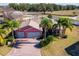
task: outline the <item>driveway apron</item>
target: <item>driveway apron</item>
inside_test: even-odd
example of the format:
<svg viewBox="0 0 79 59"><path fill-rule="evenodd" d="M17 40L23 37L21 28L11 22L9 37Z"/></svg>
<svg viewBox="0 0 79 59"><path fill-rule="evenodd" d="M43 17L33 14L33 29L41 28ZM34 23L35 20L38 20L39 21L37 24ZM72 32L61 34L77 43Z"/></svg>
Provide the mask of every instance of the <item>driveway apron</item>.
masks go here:
<svg viewBox="0 0 79 59"><path fill-rule="evenodd" d="M26 38L24 39L18 39L21 40L26 40L26 42L20 42L22 43L17 46L19 47L15 47L6 55L9 56L41 56L41 54L40 49L35 47L36 44L40 42L35 39L32 39Z"/></svg>

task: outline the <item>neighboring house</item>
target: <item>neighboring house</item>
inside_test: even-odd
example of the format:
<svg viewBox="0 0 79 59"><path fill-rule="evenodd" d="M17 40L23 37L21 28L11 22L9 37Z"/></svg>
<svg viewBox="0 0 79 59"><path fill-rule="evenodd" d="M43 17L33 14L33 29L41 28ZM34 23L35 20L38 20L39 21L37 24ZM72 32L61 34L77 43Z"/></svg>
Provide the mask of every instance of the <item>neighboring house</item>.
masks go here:
<svg viewBox="0 0 79 59"><path fill-rule="evenodd" d="M1 18L0 20L0 24L3 24L4 22Z"/></svg>
<svg viewBox="0 0 79 59"><path fill-rule="evenodd" d="M0 12L0 17L3 17L3 12Z"/></svg>
<svg viewBox="0 0 79 59"><path fill-rule="evenodd" d="M3 10L4 18L13 19L11 15L12 13L12 12L16 11L14 9L10 8L3 8Z"/></svg>
<svg viewBox="0 0 79 59"><path fill-rule="evenodd" d="M20 28L17 30L15 30L15 37L18 38L39 38L41 36L42 32L41 28L39 28L39 24L32 20L31 20L28 25L24 26L25 27Z"/></svg>
<svg viewBox="0 0 79 59"><path fill-rule="evenodd" d="M33 17L30 15L24 14L24 12L13 10L15 9L7 8L2 9L4 10L4 17L12 20L16 20L21 22L22 24L21 26L25 25L24 24L28 24L29 20Z"/></svg>
<svg viewBox="0 0 79 59"><path fill-rule="evenodd" d="M3 10L4 9L0 8L0 24L2 22L4 18L3 14Z"/></svg>
<svg viewBox="0 0 79 59"><path fill-rule="evenodd" d="M18 20L20 20L16 18L19 18L23 17L23 13L20 11L15 11L10 14L12 18L16 20L16 19Z"/></svg>
<svg viewBox="0 0 79 59"><path fill-rule="evenodd" d="M13 20L22 20L23 14L23 12L14 10L15 9L9 8L3 8L4 13L3 11L4 17L5 18L7 18Z"/></svg>

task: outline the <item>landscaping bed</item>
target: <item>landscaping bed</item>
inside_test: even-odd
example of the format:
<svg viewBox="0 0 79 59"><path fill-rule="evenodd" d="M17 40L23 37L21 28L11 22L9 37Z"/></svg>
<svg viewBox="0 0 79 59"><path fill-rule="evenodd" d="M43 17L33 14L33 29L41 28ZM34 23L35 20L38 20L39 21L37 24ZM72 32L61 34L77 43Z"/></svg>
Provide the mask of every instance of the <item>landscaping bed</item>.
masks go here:
<svg viewBox="0 0 79 59"><path fill-rule="evenodd" d="M66 33L68 36L68 38L66 39L62 39L58 38L60 39L56 38L54 39L58 39L56 41L52 42L46 46L41 49L41 54L45 56L68 56L69 55L65 50L65 48L69 46L78 41L79 41L79 35L78 37L79 33L79 27L77 27L75 26L72 31L72 32L67 29Z"/></svg>

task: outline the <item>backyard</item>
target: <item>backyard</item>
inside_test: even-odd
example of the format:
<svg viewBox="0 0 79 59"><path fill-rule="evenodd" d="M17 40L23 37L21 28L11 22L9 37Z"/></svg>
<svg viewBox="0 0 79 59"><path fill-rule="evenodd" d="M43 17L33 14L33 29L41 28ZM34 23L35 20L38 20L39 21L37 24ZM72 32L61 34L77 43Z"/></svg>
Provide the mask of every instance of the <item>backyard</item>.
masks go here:
<svg viewBox="0 0 79 59"><path fill-rule="evenodd" d="M71 33L69 29L67 29L66 33L68 36L68 38L66 39L56 39L56 41L52 42L46 46L41 49L41 54L44 56L70 56L66 53L65 48L67 47L78 41L79 41L79 35L78 37L79 33L79 27L74 26L74 28L73 28Z"/></svg>

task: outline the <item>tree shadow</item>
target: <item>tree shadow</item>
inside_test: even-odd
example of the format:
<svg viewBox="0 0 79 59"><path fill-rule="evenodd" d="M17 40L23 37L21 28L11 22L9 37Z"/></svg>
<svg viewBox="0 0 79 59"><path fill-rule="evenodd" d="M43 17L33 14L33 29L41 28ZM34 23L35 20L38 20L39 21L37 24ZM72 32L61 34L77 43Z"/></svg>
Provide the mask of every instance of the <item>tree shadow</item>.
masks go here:
<svg viewBox="0 0 79 59"><path fill-rule="evenodd" d="M41 41L35 42L22 42L16 41L16 43L12 46L15 48L19 49L23 46L20 45L25 44L34 44L34 47L39 49L48 45L50 42L46 40L43 41L42 39Z"/></svg>
<svg viewBox="0 0 79 59"><path fill-rule="evenodd" d="M41 48L47 46L50 42L46 40L42 41L41 40L38 44L34 45L34 47L39 48Z"/></svg>
<svg viewBox="0 0 79 59"><path fill-rule="evenodd" d="M13 46L15 48L19 48L17 49L21 48L22 45L20 44L38 44L38 42L21 42L17 41Z"/></svg>
<svg viewBox="0 0 79 59"><path fill-rule="evenodd" d="M13 46L15 48L21 49L19 48L21 48L19 44L22 44L20 42L16 42Z"/></svg>

